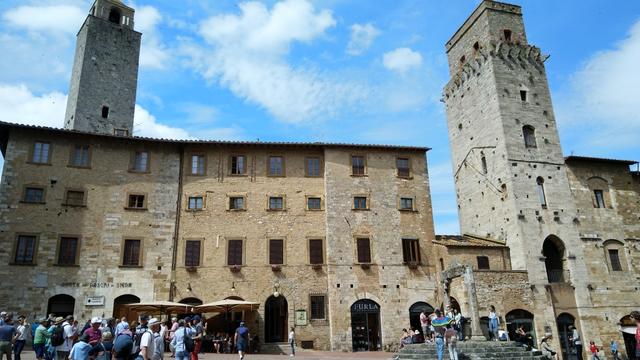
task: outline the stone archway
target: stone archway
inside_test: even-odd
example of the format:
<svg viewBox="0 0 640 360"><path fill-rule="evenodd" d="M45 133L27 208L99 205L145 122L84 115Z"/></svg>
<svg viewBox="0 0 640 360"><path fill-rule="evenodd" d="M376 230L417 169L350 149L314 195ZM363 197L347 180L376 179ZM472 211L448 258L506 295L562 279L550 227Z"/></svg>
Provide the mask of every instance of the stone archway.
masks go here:
<svg viewBox="0 0 640 360"><path fill-rule="evenodd" d="M267 300L265 304L265 342L269 343L280 342L284 342L287 340L288 314L288 303L285 297L281 295L277 297L272 295Z"/></svg>
<svg viewBox="0 0 640 360"><path fill-rule="evenodd" d="M59 294L49 298L48 303L47 310L47 314L53 314L56 316L66 317L68 315L73 315L75 306L75 298L69 295L63 294Z"/></svg>
<svg viewBox="0 0 640 360"><path fill-rule="evenodd" d="M351 305L351 319L352 341L353 351L377 351L382 350L381 333L380 306L372 300L368 299L360 299Z"/></svg>
<svg viewBox="0 0 640 360"><path fill-rule="evenodd" d="M530 334L532 341L532 345L537 344L536 340L536 336L534 322L534 315L530 312L526 310L520 309L512 310L505 315L505 320L508 333L510 339L516 339L516 331L521 325L528 336Z"/></svg>
<svg viewBox="0 0 640 360"><path fill-rule="evenodd" d="M427 316L434 312L434 308L429 304L425 302L420 302L415 303L410 306L409 311L409 317L410 323L412 328L421 330L420 315L421 312L425 312Z"/></svg>
<svg viewBox="0 0 640 360"><path fill-rule="evenodd" d="M114 300L113 313L113 317L116 318L126 317L129 320L137 320L138 314L137 312L129 311L124 305L136 303L140 303L140 298L134 295L130 294L126 294L116 297Z"/></svg>
<svg viewBox="0 0 640 360"><path fill-rule="evenodd" d="M557 236L551 235L545 239L543 244L542 253L545 258L545 266L549 283L567 282L564 265L565 247L563 242Z"/></svg>

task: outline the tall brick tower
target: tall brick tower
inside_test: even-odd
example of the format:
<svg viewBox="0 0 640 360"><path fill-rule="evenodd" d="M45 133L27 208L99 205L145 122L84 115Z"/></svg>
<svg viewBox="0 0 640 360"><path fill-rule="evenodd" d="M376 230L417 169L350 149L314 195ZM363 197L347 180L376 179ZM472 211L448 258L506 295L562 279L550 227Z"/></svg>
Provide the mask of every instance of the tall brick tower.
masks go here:
<svg viewBox="0 0 640 360"><path fill-rule="evenodd" d="M125 136L132 135L137 85L138 68L141 39L141 33L134 31L134 10L117 0L96 0L78 34L75 57L65 118L65 128L84 131Z"/></svg>
<svg viewBox="0 0 640 360"><path fill-rule="evenodd" d="M561 313L559 307L578 309L588 306L583 248L577 228L577 211L573 200L554 116L544 64L546 58L537 47L528 44L520 6L484 0L446 44L451 78L444 91L461 232L503 240L510 249L513 270L527 270L530 282L537 295L535 308L544 315L545 329L539 329L538 334L555 327L554 310ZM562 304L555 302L554 292L568 295Z"/></svg>

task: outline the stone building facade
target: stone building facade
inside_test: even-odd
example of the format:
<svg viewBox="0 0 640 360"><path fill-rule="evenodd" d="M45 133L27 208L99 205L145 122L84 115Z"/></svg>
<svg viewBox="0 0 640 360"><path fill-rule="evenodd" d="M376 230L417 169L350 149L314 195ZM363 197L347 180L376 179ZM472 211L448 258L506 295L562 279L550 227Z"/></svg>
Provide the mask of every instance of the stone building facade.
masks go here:
<svg viewBox="0 0 640 360"><path fill-rule="evenodd" d="M567 339L567 325L575 323L587 340L593 340L605 349L611 340L626 340L618 330L625 316L640 305L637 297L629 295L638 290L638 233L640 202L638 176L632 173L629 166L638 162L591 158L563 157L544 66L547 57L536 47L528 44L520 6L484 0L446 44L452 78L444 89L461 231L466 234L494 239L509 246L513 280L505 280L505 272L490 273L482 269L477 277L480 312L486 312L489 304L494 304L508 324L527 321L539 340L547 332L558 334L555 345L562 348L565 360L572 355ZM484 253L467 245L468 253L480 255ZM494 296L500 294L518 294L516 304L513 296ZM512 313L514 305L519 307L517 316ZM484 296L482 288L491 289ZM451 255L452 245L446 245ZM514 285L521 289L514 293ZM450 290L455 292L455 281Z"/></svg>

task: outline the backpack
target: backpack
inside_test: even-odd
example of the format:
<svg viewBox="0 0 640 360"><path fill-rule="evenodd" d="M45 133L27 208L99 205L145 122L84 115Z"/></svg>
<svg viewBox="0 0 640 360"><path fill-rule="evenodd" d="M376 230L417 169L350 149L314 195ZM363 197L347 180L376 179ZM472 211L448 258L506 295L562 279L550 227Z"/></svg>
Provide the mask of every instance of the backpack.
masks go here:
<svg viewBox="0 0 640 360"><path fill-rule="evenodd" d="M64 331L62 327L58 325L54 328L54 330L51 336L51 345L54 346L59 346L63 344L65 340L64 337Z"/></svg>
<svg viewBox="0 0 640 360"><path fill-rule="evenodd" d="M135 340L133 341L133 345L132 354L136 357L138 356L140 351L141 346L141 340L143 335L148 332L150 335L151 333L151 337L153 340L153 334L147 329L149 328L142 328L143 331L135 334Z"/></svg>
<svg viewBox="0 0 640 360"><path fill-rule="evenodd" d="M132 352L134 343L132 338L129 334L120 333L117 337L114 343L112 352L115 352L117 358L128 358Z"/></svg>
<svg viewBox="0 0 640 360"><path fill-rule="evenodd" d="M191 337L191 336L186 333L186 328L183 328L183 341L185 348L186 351L189 352L193 352L195 349L195 342Z"/></svg>
<svg viewBox="0 0 640 360"><path fill-rule="evenodd" d="M102 354L95 357L95 360L111 360L112 356L112 351L107 351L103 343L100 343L100 345L102 349Z"/></svg>

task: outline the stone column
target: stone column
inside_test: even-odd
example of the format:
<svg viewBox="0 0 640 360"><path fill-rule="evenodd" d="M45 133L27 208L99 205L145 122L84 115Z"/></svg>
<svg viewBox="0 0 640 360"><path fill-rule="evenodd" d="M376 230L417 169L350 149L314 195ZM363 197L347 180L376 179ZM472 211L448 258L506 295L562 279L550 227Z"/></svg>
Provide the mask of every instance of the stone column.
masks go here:
<svg viewBox="0 0 640 360"><path fill-rule="evenodd" d="M471 340L486 340L482 332L480 325L480 319L476 292L475 281L472 268L469 266L465 266L465 269L463 277L465 287L468 293L469 301L469 307L471 318Z"/></svg>

